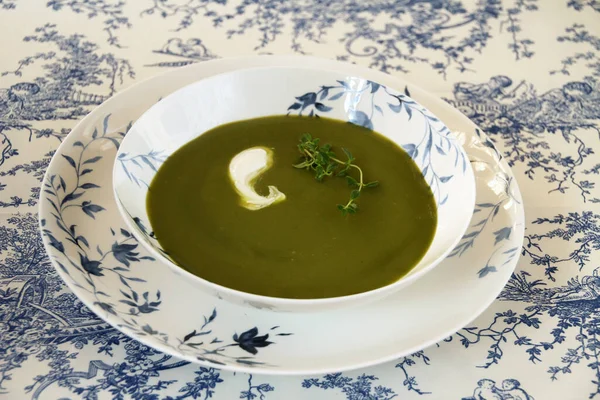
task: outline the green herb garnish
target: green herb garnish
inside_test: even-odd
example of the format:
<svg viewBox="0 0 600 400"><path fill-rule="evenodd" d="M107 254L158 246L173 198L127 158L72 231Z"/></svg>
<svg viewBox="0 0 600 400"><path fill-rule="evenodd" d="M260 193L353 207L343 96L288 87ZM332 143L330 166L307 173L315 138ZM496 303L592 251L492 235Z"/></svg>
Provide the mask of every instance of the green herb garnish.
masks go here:
<svg viewBox="0 0 600 400"><path fill-rule="evenodd" d="M314 172L316 180L320 182L326 177L332 176L345 177L348 184L353 190L350 193L350 198L346 204L338 204L337 207L344 215L357 213L358 205L356 202L364 188L374 187L378 186L379 182L375 181L364 183L362 169L352 162L356 160L348 149L342 148L347 158L346 162L338 159L330 144L326 144L320 147L318 138L312 138L311 134L306 133L301 138L298 148L303 157L302 161L293 165L296 168L309 170ZM351 169L356 169L359 175L358 180L352 177L349 173Z"/></svg>

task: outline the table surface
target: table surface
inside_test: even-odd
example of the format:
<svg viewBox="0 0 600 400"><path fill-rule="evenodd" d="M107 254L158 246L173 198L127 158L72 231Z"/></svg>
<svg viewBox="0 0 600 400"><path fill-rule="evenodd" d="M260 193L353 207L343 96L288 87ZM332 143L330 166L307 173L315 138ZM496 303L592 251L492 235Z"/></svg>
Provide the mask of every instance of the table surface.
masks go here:
<svg viewBox="0 0 600 400"><path fill-rule="evenodd" d="M0 398L21 399L333 399L368 400L397 398L502 400L585 399L600 395L600 225L600 117L600 2L596 0L286 0L46 0L32 1L0 0L0 213ZM522 256L510 284L525 286L532 296L519 301L499 299L470 325L444 342L409 357L365 370L311 377L277 377L226 372L200 367L157 352L123 335L96 318L72 318L83 305L59 280L44 251L37 227L38 185L55 149L81 117L110 96L133 83L175 67L219 57L252 54L284 54L299 53L350 61L404 77L461 107L493 140L509 161L523 193L527 224ZM44 301L29 301L26 294L29 277L47 284ZM566 293L571 302L557 305L541 294ZM27 341L40 336L59 338L32 350ZM66 320L69 328L57 333L53 319ZM95 330L76 329L91 324Z"/></svg>

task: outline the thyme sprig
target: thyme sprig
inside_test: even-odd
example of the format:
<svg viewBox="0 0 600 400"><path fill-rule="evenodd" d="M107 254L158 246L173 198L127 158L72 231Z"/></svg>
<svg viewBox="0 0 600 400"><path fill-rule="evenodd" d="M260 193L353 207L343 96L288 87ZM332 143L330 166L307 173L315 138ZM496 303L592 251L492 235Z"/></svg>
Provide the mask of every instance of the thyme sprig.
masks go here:
<svg viewBox="0 0 600 400"><path fill-rule="evenodd" d="M303 159L298 163L293 165L295 168L308 170L315 173L315 179L320 182L326 177L335 176L345 178L348 184L352 189L349 200L344 204L338 204L337 207L344 215L357 213L358 205L356 201L360 196L363 189L375 187L379 185L379 181L373 181L365 183L363 171L358 165L354 164L355 159L351 152L346 148L342 148L347 160L343 161L338 158L330 144L320 145L320 139L312 137L309 133L305 133L301 138L298 147ZM356 170L358 173L358 180L350 175L351 170Z"/></svg>

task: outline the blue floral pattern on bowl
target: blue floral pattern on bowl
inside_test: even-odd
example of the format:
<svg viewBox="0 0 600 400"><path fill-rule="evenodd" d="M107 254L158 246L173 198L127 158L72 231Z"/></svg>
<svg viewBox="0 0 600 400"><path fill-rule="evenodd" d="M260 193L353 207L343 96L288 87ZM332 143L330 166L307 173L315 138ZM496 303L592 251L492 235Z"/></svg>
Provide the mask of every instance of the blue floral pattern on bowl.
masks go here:
<svg viewBox="0 0 600 400"><path fill-rule="evenodd" d="M379 128L376 122L390 110L395 114L405 113L409 121L417 113L424 118L425 126L422 137L413 143L401 143L403 148L419 166L432 191L440 207L448 200L449 192L446 184L455 176L434 166L434 158L439 157L446 157L450 154L454 159L454 167L458 167L458 173L466 174L468 162L466 155L449 130L440 120L412 99L406 88L404 94L396 92L380 84L367 80L361 81L358 87L353 87L349 82L338 80L335 85L323 86L316 92L308 92L295 98L295 102L288 107L288 114L306 115L310 117L328 113L333 110L334 102L346 101L347 121L375 131Z"/></svg>

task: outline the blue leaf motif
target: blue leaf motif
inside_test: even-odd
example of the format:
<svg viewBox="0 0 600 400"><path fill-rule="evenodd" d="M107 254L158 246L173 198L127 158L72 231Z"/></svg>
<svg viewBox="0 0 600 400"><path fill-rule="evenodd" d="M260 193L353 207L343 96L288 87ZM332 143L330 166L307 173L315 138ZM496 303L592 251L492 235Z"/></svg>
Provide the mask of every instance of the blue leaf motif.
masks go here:
<svg viewBox="0 0 600 400"><path fill-rule="evenodd" d="M140 260L136 257L140 254L132 251L137 248L137 244L128 244L124 243L120 244L115 242L112 247L113 254L116 259L124 265L129 266L131 261L138 261Z"/></svg>
<svg viewBox="0 0 600 400"><path fill-rule="evenodd" d="M322 100L326 99L329 93L329 88L326 88L324 87L322 92L319 97L320 100Z"/></svg>
<svg viewBox="0 0 600 400"><path fill-rule="evenodd" d="M213 310L213 311L210 316L206 321L206 323L210 323L211 322L215 319L217 315L217 311L215 307Z"/></svg>
<svg viewBox="0 0 600 400"><path fill-rule="evenodd" d="M88 201L87 201L83 203L82 204L82 211L94 219L95 219L94 213L96 213L105 210L102 206L96 205Z"/></svg>
<svg viewBox="0 0 600 400"><path fill-rule="evenodd" d="M349 116L349 122L372 130L373 129L373 125L371 120L370 119L367 115L367 114L362 111L358 110L351 110Z"/></svg>
<svg viewBox="0 0 600 400"><path fill-rule="evenodd" d="M86 238L85 237L80 235L76 237L76 241L81 242L87 247L89 248L89 244Z"/></svg>
<svg viewBox="0 0 600 400"><path fill-rule="evenodd" d="M83 164L89 164L94 163L100 160L101 158L102 160L102 156L98 156L94 157L85 161Z"/></svg>
<svg viewBox="0 0 600 400"><path fill-rule="evenodd" d="M432 134L430 129L426 143L424 147L424 156L426 159L429 155L431 151L432 143Z"/></svg>
<svg viewBox="0 0 600 400"><path fill-rule="evenodd" d="M153 171L157 171L157 169L156 168L148 158L144 156L141 157L141 158L144 163L150 167Z"/></svg>
<svg viewBox="0 0 600 400"><path fill-rule="evenodd" d="M509 239L512 229L511 227L506 227L494 232L495 238L495 245L499 243L500 241Z"/></svg>
<svg viewBox="0 0 600 400"><path fill-rule="evenodd" d="M110 140L114 145L116 149L118 149L120 145L120 144L119 140L111 137L106 137L106 139Z"/></svg>
<svg viewBox="0 0 600 400"><path fill-rule="evenodd" d="M113 315L117 315L112 305L107 303L101 302L96 302L93 304L98 306L106 312L107 312Z"/></svg>
<svg viewBox="0 0 600 400"><path fill-rule="evenodd" d="M401 147L407 152L410 157L414 159L416 157L417 153L417 148L415 144L406 144Z"/></svg>
<svg viewBox="0 0 600 400"><path fill-rule="evenodd" d="M85 193L71 193L67 195L66 195L62 201L61 200L61 205L63 205L68 202L76 199L82 196Z"/></svg>
<svg viewBox="0 0 600 400"><path fill-rule="evenodd" d="M101 187L93 183L85 183L80 186L83 189L90 189L95 188L99 188Z"/></svg>
<svg viewBox="0 0 600 400"><path fill-rule="evenodd" d="M109 119L111 115L111 114L107 114L104 119L103 122L103 136L107 134L108 128Z"/></svg>
<svg viewBox="0 0 600 400"><path fill-rule="evenodd" d="M303 107L304 108L315 103L317 98L317 97L316 93L312 92L310 92L296 98L298 100L302 103Z"/></svg>
<svg viewBox="0 0 600 400"><path fill-rule="evenodd" d="M442 183L445 183L449 181L453 178L453 175L448 175L450 176L441 177L439 178Z"/></svg>
<svg viewBox="0 0 600 400"><path fill-rule="evenodd" d="M401 103L397 105L393 105L395 104L388 103L389 108L394 112L397 113L399 113L402 107L402 103Z"/></svg>
<svg viewBox="0 0 600 400"><path fill-rule="evenodd" d="M154 232L151 231L149 232L139 217L133 217L133 219L135 223L138 228L143 234L152 238L154 238L155 237Z"/></svg>
<svg viewBox="0 0 600 400"><path fill-rule="evenodd" d="M485 267L478 271L478 276L479 278L483 278L484 277L490 273L497 272L497 271L496 267L487 265Z"/></svg>
<svg viewBox="0 0 600 400"><path fill-rule="evenodd" d="M325 106L324 104L318 102L316 103L315 104L315 108L319 111L324 112L328 112L332 110L332 107Z"/></svg>
<svg viewBox="0 0 600 400"><path fill-rule="evenodd" d="M54 236L47 232L45 232L50 242L50 245L59 251L59 252L64 253L64 245L54 237Z"/></svg>
<svg viewBox="0 0 600 400"><path fill-rule="evenodd" d="M345 93L345 92L341 91L343 92L340 92L336 94L331 96L328 100L333 101L337 100L342 97Z"/></svg>
<svg viewBox="0 0 600 400"><path fill-rule="evenodd" d="M63 154L61 154L68 162L73 168L76 168L76 164L74 160L70 156Z"/></svg>

